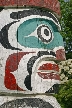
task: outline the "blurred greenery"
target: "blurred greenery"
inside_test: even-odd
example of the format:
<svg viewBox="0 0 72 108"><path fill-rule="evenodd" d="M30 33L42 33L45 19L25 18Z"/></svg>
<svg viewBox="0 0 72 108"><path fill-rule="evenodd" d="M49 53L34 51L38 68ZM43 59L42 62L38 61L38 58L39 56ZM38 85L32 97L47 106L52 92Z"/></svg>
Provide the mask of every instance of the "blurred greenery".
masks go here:
<svg viewBox="0 0 72 108"><path fill-rule="evenodd" d="M65 47L66 53L66 57L67 59L72 58L72 0L69 0L69 2L64 2L64 0L59 0L60 2L61 12L61 16L62 16L60 21L61 27L62 28L61 33L63 37Z"/></svg>
<svg viewBox="0 0 72 108"><path fill-rule="evenodd" d="M56 97L62 108L72 108L72 79L70 80L69 81L64 83L63 86L61 83L59 93L54 95Z"/></svg>
<svg viewBox="0 0 72 108"><path fill-rule="evenodd" d="M65 0L58 0L60 1L61 13L61 17L62 15L60 22L62 30L61 31L61 35L63 36L64 42L66 53L66 58L68 59L72 59L72 0L68 0L70 1L66 0L69 2L65 2ZM63 84L60 85L60 88L59 93L54 95L56 97L62 108L72 108L72 74L67 73L69 72L64 71L63 72L66 76L67 78L68 76L68 81Z"/></svg>

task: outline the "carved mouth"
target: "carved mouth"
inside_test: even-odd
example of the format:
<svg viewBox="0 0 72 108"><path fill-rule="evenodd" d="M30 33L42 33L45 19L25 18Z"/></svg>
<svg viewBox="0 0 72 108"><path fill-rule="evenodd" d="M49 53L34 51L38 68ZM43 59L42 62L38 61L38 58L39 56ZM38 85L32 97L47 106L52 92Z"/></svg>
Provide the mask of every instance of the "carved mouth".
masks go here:
<svg viewBox="0 0 72 108"><path fill-rule="evenodd" d="M60 76L57 74L53 72L49 73L37 72L40 77L44 79L51 79L60 80Z"/></svg>
<svg viewBox="0 0 72 108"><path fill-rule="evenodd" d="M55 62L51 61L49 61L45 63L45 61L43 62L39 65L39 67L37 71L38 75L43 79L51 79L60 80L59 71L59 67Z"/></svg>
<svg viewBox="0 0 72 108"><path fill-rule="evenodd" d="M51 79L60 80L59 73L59 68L57 64L54 62L59 61L65 60L65 52L64 47L57 47L52 50L45 51L43 50L44 51L39 51L37 54L37 56L34 56L30 58L27 64L27 69L30 75L33 73L35 73L34 76L37 72L38 74L38 76L44 79Z"/></svg>

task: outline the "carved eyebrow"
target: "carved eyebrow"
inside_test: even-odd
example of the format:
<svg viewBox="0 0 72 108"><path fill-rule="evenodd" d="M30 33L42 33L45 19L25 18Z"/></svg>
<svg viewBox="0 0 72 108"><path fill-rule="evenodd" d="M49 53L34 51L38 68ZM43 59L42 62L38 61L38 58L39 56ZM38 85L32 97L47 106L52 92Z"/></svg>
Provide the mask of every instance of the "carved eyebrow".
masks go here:
<svg viewBox="0 0 72 108"><path fill-rule="evenodd" d="M58 24L59 24L59 23L56 17L51 13L47 11L43 11L38 9L39 10L35 9L31 9L29 10L25 10L16 12L12 12L10 15L10 18L15 19L19 19L32 15L36 15L45 16L51 18Z"/></svg>

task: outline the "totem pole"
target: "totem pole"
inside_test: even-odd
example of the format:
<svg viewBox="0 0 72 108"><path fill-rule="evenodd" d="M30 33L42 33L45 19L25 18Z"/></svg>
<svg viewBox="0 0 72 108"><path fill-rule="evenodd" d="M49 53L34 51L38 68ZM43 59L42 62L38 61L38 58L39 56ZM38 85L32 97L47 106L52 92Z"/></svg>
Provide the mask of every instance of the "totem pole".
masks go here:
<svg viewBox="0 0 72 108"><path fill-rule="evenodd" d="M4 8L0 11L0 94L3 95L1 94L7 95L7 97L0 96L0 106L1 108L5 108L7 105L7 108L35 108L61 108L60 106L56 100L53 96L49 96L46 94L57 93L58 89L58 86L60 83L59 68L57 63L63 60L65 60L65 53L63 39L60 33L59 32L61 29L59 22L59 19L61 15L60 12L60 6L58 0L17 0L0 0L0 6ZM9 96L10 94L14 96L14 97L13 97ZM18 95L19 93L19 97L16 97L15 96ZM21 98L20 96L24 95Z"/></svg>

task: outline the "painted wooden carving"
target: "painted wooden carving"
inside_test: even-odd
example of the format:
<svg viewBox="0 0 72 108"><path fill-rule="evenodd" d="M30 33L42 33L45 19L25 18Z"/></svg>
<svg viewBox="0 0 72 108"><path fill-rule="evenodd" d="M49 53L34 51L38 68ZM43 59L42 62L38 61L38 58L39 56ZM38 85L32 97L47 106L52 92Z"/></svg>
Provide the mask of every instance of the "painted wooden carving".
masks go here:
<svg viewBox="0 0 72 108"><path fill-rule="evenodd" d="M14 6L12 7L16 6L14 7L19 6L25 7L23 6L27 7L25 6L29 6L32 7L30 6L34 7L32 6L37 7L43 7L51 10L56 13L60 16L60 8L59 1L57 0L0 0L0 6L11 6L9 7Z"/></svg>
<svg viewBox="0 0 72 108"><path fill-rule="evenodd" d="M27 97L29 96L25 97L20 97L6 96L0 97L0 108L61 108L56 99L52 96L46 96L42 95L40 96L35 96Z"/></svg>
<svg viewBox="0 0 72 108"><path fill-rule="evenodd" d="M61 28L58 19L54 13L49 11L50 10L46 10L33 7L34 8L29 7L31 8L13 9L3 9L0 13L0 58L0 82L0 91L5 92L10 92L15 93L13 92L26 93L54 93L57 89L58 84L60 84L59 68L57 64L58 61L65 60L65 52L64 48L63 39L59 31ZM48 8L52 10L55 12L59 15L60 15L60 9L56 10L57 5L55 3L54 7L56 8L51 7ZM34 3L36 2L30 2L29 6L30 5L33 4L31 5L40 6ZM4 4L5 5L10 5L5 2ZM24 2L24 6L26 4L27 6L27 2ZM2 3L0 0L0 5L1 7ZM43 7L47 7L47 4L46 6L44 5ZM57 0L56 1L57 4L58 3Z"/></svg>

